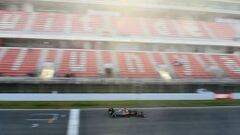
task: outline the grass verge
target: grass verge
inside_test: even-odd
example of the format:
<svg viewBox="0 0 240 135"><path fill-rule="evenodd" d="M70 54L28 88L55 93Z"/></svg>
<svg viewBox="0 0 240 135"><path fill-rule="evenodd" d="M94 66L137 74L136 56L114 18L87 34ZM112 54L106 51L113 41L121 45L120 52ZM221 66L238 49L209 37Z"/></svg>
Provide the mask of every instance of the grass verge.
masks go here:
<svg viewBox="0 0 240 135"><path fill-rule="evenodd" d="M161 107L192 107L213 106L240 106L240 100L208 100L202 101L194 100L192 101L76 101L72 102L68 101L50 102L44 102L46 101L40 102L41 101L33 102L14 102L16 101L8 102L0 102L0 108L3 109L58 109L79 108L91 108L112 107Z"/></svg>

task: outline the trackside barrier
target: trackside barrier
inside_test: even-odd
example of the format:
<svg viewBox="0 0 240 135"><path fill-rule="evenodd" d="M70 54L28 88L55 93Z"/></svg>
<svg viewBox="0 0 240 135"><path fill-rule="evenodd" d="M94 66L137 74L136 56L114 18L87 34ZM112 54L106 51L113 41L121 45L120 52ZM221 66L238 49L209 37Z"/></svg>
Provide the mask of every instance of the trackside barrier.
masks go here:
<svg viewBox="0 0 240 135"><path fill-rule="evenodd" d="M232 99L240 99L240 93L233 93L232 95Z"/></svg>
<svg viewBox="0 0 240 135"><path fill-rule="evenodd" d="M74 93L68 94L52 94L48 93L42 94L33 94L29 93L25 94L16 94L2 93L4 94L0 94L0 101L112 101L133 100L203 100L234 99L240 99L240 93L223 94L205 93L120 93L116 94L110 93L103 93L99 94L93 93L72 94Z"/></svg>
<svg viewBox="0 0 240 135"><path fill-rule="evenodd" d="M11 94L5 93L7 94L0 94L0 101L111 101L132 100L214 100L214 94L212 93L201 94L197 93L119 93L115 94L111 93L104 93L98 94L94 93L70 94L28 94L30 93L22 94Z"/></svg>
<svg viewBox="0 0 240 135"><path fill-rule="evenodd" d="M219 100L223 99L227 99L231 100L233 98L233 94L231 93L227 94L215 94L215 99Z"/></svg>

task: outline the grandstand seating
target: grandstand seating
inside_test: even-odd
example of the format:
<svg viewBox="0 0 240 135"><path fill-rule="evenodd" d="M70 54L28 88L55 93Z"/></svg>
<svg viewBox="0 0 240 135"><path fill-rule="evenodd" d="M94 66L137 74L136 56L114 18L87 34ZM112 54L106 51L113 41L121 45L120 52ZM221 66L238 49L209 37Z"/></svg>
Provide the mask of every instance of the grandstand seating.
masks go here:
<svg viewBox="0 0 240 135"><path fill-rule="evenodd" d="M199 21L182 20L178 20L177 23L177 24L181 24L178 26L181 27L182 32L184 37L195 38L209 38L209 36L207 32L204 28L204 26L203 28L204 23L202 23Z"/></svg>
<svg viewBox="0 0 240 135"><path fill-rule="evenodd" d="M62 32L60 33L64 32L65 23L66 17L67 16L63 14L47 13L36 13L34 18L35 18L33 23L32 30L35 32Z"/></svg>
<svg viewBox="0 0 240 135"><path fill-rule="evenodd" d="M218 63L229 76L230 78L239 79L240 79L240 61L239 57L238 57L234 55L212 55L213 59Z"/></svg>
<svg viewBox="0 0 240 135"><path fill-rule="evenodd" d="M232 40L235 36L235 32L231 26L227 24L223 23L219 23L215 22L216 23L208 22L207 24L208 28L212 31L217 38L221 39L230 40L228 39Z"/></svg>
<svg viewBox="0 0 240 135"><path fill-rule="evenodd" d="M45 62L54 62L56 60L57 54L57 50L53 49L55 50L49 50L48 49L47 54L45 58Z"/></svg>
<svg viewBox="0 0 240 135"><path fill-rule="evenodd" d="M72 20L72 27L71 31L74 33L75 33L94 34L98 33L98 31L101 27L102 25L103 27L103 18L100 16L95 15L90 17L88 16L73 15Z"/></svg>
<svg viewBox="0 0 240 135"><path fill-rule="evenodd" d="M169 19L163 18L161 19L157 18L153 18L151 19L142 19L146 24L147 28L148 27L150 35L153 36L167 36L172 37L177 36L177 33L176 28L173 27L173 24L171 20Z"/></svg>
<svg viewBox="0 0 240 135"><path fill-rule="evenodd" d="M100 35L104 35L103 33L110 29L119 36L129 36L146 37L146 35L153 37L176 37L180 38L184 37L191 38L195 38L212 39L210 38L225 40L232 40L236 37L236 33L233 27L225 23L200 21L186 20L177 20L165 18L147 18L139 17L117 16L112 17L105 15L83 15L71 14L49 13L39 13L41 12L34 13L6 11L0 11L0 32L17 31L30 32L30 34L57 34L55 35L66 34L93 35L93 36ZM110 19L103 19L107 17ZM34 20L30 20L31 17Z"/></svg>
<svg viewBox="0 0 240 135"><path fill-rule="evenodd" d="M76 77L85 77L83 76L93 77L97 76L97 72L96 57L96 52L94 51L75 50L64 50L63 55L63 56L59 69L59 76L63 76L67 74L71 74Z"/></svg>
<svg viewBox="0 0 240 135"><path fill-rule="evenodd" d="M119 75L123 77L144 78L155 77L157 76L156 71L154 71L153 67L150 63L149 58L148 58L146 53L142 52L118 52L117 55L118 55L118 59L120 71Z"/></svg>
<svg viewBox="0 0 240 135"><path fill-rule="evenodd" d="M112 22L113 28L115 28L119 35L128 36L139 36L144 34L140 24L139 18L131 17L112 17Z"/></svg>
<svg viewBox="0 0 240 135"><path fill-rule="evenodd" d="M206 67L207 67L211 65L215 65L215 64L212 60L210 56L206 54L199 54L199 57L203 60Z"/></svg>
<svg viewBox="0 0 240 135"><path fill-rule="evenodd" d="M23 31L26 26L29 14L25 12L21 12L5 11L1 11L0 9L0 31Z"/></svg>
<svg viewBox="0 0 240 135"><path fill-rule="evenodd" d="M240 79L240 58L238 55L216 54L206 54L184 53L169 53L151 52L129 51L109 51L93 50L71 49L49 49L13 48L6 48L2 47L0 50L0 74L3 76L29 76L29 74L37 74L38 65L40 65L44 62L54 62L55 58L59 59L59 68L55 70L59 77L65 77L70 74L73 77L98 77L101 66L97 64L100 59L102 60L102 64L110 64L115 65L111 68L116 68L119 70L116 70L119 77L128 78L158 78L158 73L155 68L155 64L167 64L172 66L177 79L178 78L214 78L206 69L207 65L212 64L217 66L222 69L229 78L236 79ZM62 57L58 57L57 53L62 53ZM168 60L163 60L163 56ZM99 54L102 57L98 57ZM43 58L46 60L41 60ZM42 53L45 51L46 53ZM41 55L45 55L44 57Z"/></svg>
<svg viewBox="0 0 240 135"><path fill-rule="evenodd" d="M110 51L101 51L101 53L102 59L104 64L109 64L113 63L113 57Z"/></svg>
<svg viewBox="0 0 240 135"><path fill-rule="evenodd" d="M4 56L2 56L0 63L0 69L1 75L12 76L26 76L32 74L36 69L38 63L38 59L40 55L40 49L30 49L22 48L24 49L15 48L11 48L7 50Z"/></svg>
<svg viewBox="0 0 240 135"><path fill-rule="evenodd" d="M164 62L162 58L159 53L154 52L153 54L152 52L153 58L156 64L164 64Z"/></svg>
<svg viewBox="0 0 240 135"><path fill-rule="evenodd" d="M171 53L167 53L168 58L171 64L173 64L174 70L175 68L176 75L180 78L209 78L211 77L209 73L203 68L201 64L197 62L198 61L194 58L193 54L183 54Z"/></svg>

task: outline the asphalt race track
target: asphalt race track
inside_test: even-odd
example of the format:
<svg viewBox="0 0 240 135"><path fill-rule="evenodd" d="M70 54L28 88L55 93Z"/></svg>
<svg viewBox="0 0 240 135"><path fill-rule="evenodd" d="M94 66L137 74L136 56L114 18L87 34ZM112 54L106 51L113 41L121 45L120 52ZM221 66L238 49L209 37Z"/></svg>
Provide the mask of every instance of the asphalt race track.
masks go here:
<svg viewBox="0 0 240 135"><path fill-rule="evenodd" d="M66 135L65 131L67 130L68 115L68 111L62 111L44 110L40 111L40 110L1 110L0 113L0 135Z"/></svg>
<svg viewBox="0 0 240 135"><path fill-rule="evenodd" d="M104 110L94 111L81 111L81 121L80 134L83 135L235 135L240 134L240 108L203 108L197 108L191 109L147 109L143 112L148 116L145 118L119 118L115 119L109 118L108 117Z"/></svg>
<svg viewBox="0 0 240 135"><path fill-rule="evenodd" d="M147 118L109 118L105 109L85 109L77 110L79 109L67 110L0 110L0 135L235 135L240 134L240 107L218 107L214 108L159 108L137 109L145 112Z"/></svg>

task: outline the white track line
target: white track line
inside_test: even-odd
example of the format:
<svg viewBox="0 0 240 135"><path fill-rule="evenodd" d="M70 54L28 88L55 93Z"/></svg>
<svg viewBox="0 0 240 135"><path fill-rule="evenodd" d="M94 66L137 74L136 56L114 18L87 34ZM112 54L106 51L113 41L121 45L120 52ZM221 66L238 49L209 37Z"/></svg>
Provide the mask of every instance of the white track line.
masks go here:
<svg viewBox="0 0 240 135"><path fill-rule="evenodd" d="M79 135L79 134L80 118L79 120L80 116L80 109L71 109L70 111L68 125L67 131L67 135Z"/></svg>

